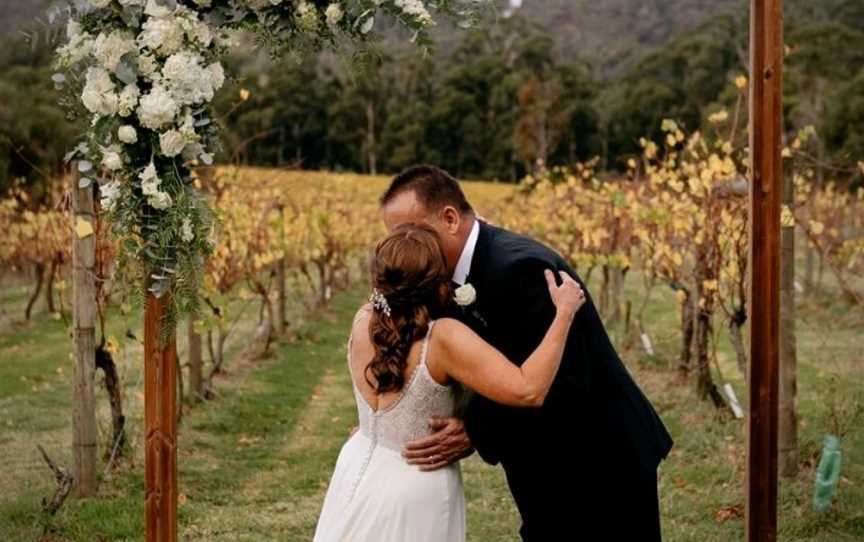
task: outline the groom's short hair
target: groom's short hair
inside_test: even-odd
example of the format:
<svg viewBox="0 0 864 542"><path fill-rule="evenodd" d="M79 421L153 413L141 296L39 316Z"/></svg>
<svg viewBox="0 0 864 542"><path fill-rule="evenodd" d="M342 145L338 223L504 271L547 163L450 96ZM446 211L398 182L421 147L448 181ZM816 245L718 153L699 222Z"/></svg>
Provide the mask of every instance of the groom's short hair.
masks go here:
<svg viewBox="0 0 864 542"><path fill-rule="evenodd" d="M380 206L386 205L398 195L409 191L413 191L422 205L430 212L435 212L448 205L452 206L463 214L472 214L473 210L457 180L444 170L433 165L415 165L405 169L394 178L389 187L381 197Z"/></svg>

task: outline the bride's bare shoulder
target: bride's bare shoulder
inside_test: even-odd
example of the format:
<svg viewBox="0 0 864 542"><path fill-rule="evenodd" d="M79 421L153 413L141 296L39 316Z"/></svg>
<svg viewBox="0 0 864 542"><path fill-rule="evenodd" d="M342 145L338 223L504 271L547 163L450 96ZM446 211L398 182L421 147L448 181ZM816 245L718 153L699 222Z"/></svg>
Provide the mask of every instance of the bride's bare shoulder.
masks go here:
<svg viewBox="0 0 864 542"><path fill-rule="evenodd" d="M371 304L368 303L361 306L355 314L352 324L352 333L357 333L358 331L368 329L369 323L373 311Z"/></svg>
<svg viewBox="0 0 864 542"><path fill-rule="evenodd" d="M472 333L471 329L460 321L454 318L447 317L436 320L435 325L435 332L433 336L437 335L440 340L444 340L448 342L452 341L456 341L468 334Z"/></svg>

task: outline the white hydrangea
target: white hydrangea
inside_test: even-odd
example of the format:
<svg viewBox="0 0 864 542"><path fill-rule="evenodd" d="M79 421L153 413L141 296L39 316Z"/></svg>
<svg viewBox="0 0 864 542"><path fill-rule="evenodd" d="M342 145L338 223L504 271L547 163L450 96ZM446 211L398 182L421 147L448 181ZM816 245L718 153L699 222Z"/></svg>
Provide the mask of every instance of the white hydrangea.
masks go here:
<svg viewBox="0 0 864 542"><path fill-rule="evenodd" d="M278 5L282 2L275 2L272 0L246 0L247 5L252 9L256 11L260 11L268 7L275 5Z"/></svg>
<svg viewBox="0 0 864 542"><path fill-rule="evenodd" d="M152 54L141 54L138 58L138 70L141 75L148 79L152 79L154 75L158 75L158 65L155 58Z"/></svg>
<svg viewBox="0 0 864 542"><path fill-rule="evenodd" d="M143 126L155 130L159 129L174 120L178 112L178 104L172 97L171 93L161 85L155 84L149 93L141 98L137 112L139 120Z"/></svg>
<svg viewBox="0 0 864 542"><path fill-rule="evenodd" d="M156 209L163 210L169 208L173 201L169 194L160 190L161 180L158 176L156 170L155 165L152 161L142 172L139 176L141 183L141 188L143 193L147 198L149 204Z"/></svg>
<svg viewBox="0 0 864 542"><path fill-rule="evenodd" d="M183 30L174 18L154 18L147 19L142 26L142 31L138 38L138 42L141 47L147 48L164 56L170 55L180 50L183 44L184 36Z"/></svg>
<svg viewBox="0 0 864 542"><path fill-rule="evenodd" d="M413 16L421 25L429 25L433 23L432 17L421 0L394 0L394 4L402 10L405 14Z"/></svg>
<svg viewBox="0 0 864 542"><path fill-rule="evenodd" d="M193 140L197 139L197 135L195 131L195 120L190 108L186 108L183 115L183 119L180 125L179 130L187 140Z"/></svg>
<svg viewBox="0 0 864 542"><path fill-rule="evenodd" d="M165 85L169 87L174 98L181 105L195 104L212 100L215 92L224 82L224 72L219 64L215 64L206 68L201 64L202 58L197 54L186 51L182 51L170 56L163 67L162 74Z"/></svg>
<svg viewBox="0 0 864 542"><path fill-rule="evenodd" d="M103 8L107 7L111 4L112 0L89 0L89 2L93 7L98 8Z"/></svg>
<svg viewBox="0 0 864 542"><path fill-rule="evenodd" d="M133 83L124 87L119 96L119 106L118 111L121 117L129 117L135 109L137 107L140 95L140 91L137 85Z"/></svg>
<svg viewBox="0 0 864 542"><path fill-rule="evenodd" d="M121 188L120 181L115 180L100 186L100 191L101 197L100 201L101 207L111 213L116 208L116 204L120 197Z"/></svg>
<svg viewBox="0 0 864 542"><path fill-rule="evenodd" d="M119 0L119 3L124 6L143 6L146 4L146 0Z"/></svg>
<svg viewBox="0 0 864 542"><path fill-rule="evenodd" d="M168 157L174 157L181 154L186 145L186 140L183 134L176 130L170 130L160 135L160 147L162 154Z"/></svg>
<svg viewBox="0 0 864 542"><path fill-rule="evenodd" d="M297 5L295 18L299 27L308 32L314 32L318 26L318 14L315 5L305 0L301 0Z"/></svg>
<svg viewBox="0 0 864 542"><path fill-rule="evenodd" d="M119 170L123 168L123 160L120 154L114 150L103 149L102 161L102 165L107 169L111 171L115 171Z"/></svg>
<svg viewBox="0 0 864 542"><path fill-rule="evenodd" d="M222 66L219 62L215 62L208 67L208 74L211 85L214 91L221 89L224 84L225 80L225 74L224 70Z"/></svg>
<svg viewBox="0 0 864 542"><path fill-rule="evenodd" d="M118 130L117 136L120 141L127 144L133 144L137 142L137 132L134 126L128 125L121 125Z"/></svg>
<svg viewBox="0 0 864 542"><path fill-rule="evenodd" d="M112 72L116 71L120 63L121 58L126 54L132 52L137 52L138 48L133 37L129 33L120 31L115 31L107 34L102 32L97 36L93 45L93 55L103 67Z"/></svg>
<svg viewBox="0 0 864 542"><path fill-rule="evenodd" d="M212 41L213 37L210 27L206 23L199 21L197 12L184 8L178 7L176 20L178 24L182 29L190 42L196 42L203 47L209 47Z"/></svg>
<svg viewBox="0 0 864 542"><path fill-rule="evenodd" d="M332 3L328 5L325 11L325 15L326 19L328 25L334 26L338 24L343 18L344 14L342 9L338 3Z"/></svg>
<svg viewBox="0 0 864 542"><path fill-rule="evenodd" d="M183 219L181 227L181 240L187 243L193 242L194 238L194 233L191 220L187 217Z"/></svg>
<svg viewBox="0 0 864 542"><path fill-rule="evenodd" d="M145 14L151 16L149 17L164 18L170 16L172 12L171 8L163 5L161 3L154 0L147 0L145 10Z"/></svg>
<svg viewBox="0 0 864 542"><path fill-rule="evenodd" d="M66 34L68 42L57 49L58 61L61 66L69 66L82 60L91 54L94 42L92 37L88 32L83 32L80 23L70 18L67 24Z"/></svg>
<svg viewBox="0 0 864 542"><path fill-rule="evenodd" d="M111 79L110 75L105 69L97 67L90 67L86 74L86 81L81 98L84 105L90 112L99 115L107 116L116 114L118 111L118 104L119 100L114 83Z"/></svg>
<svg viewBox="0 0 864 542"><path fill-rule="evenodd" d="M184 160L189 161L193 161L201 159L203 162L203 157L206 153L204 148L202 144L197 142L187 144L183 151L183 156Z"/></svg>

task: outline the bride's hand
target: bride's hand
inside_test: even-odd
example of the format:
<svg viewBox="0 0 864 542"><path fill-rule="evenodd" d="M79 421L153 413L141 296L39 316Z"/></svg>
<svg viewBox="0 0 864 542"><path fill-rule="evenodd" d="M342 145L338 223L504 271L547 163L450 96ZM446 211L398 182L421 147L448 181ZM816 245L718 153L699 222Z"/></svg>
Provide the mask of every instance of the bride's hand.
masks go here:
<svg viewBox="0 0 864 542"><path fill-rule="evenodd" d="M559 314L571 317L583 306L586 300L584 292L579 284L569 275L561 270L558 273L561 279L561 285L557 284L554 273L550 270L545 270L545 276L549 289L550 296Z"/></svg>

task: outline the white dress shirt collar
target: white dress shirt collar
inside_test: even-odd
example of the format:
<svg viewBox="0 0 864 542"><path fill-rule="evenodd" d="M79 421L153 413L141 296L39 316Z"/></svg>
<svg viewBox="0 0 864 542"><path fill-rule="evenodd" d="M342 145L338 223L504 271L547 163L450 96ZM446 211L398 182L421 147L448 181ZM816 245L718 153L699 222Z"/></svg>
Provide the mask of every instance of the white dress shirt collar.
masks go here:
<svg viewBox="0 0 864 542"><path fill-rule="evenodd" d="M475 218L471 231L455 268L453 276L453 281L459 285L463 285L467 282L467 278L470 271L473 258L476 246L479 236L480 228L479 221Z"/></svg>

